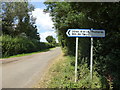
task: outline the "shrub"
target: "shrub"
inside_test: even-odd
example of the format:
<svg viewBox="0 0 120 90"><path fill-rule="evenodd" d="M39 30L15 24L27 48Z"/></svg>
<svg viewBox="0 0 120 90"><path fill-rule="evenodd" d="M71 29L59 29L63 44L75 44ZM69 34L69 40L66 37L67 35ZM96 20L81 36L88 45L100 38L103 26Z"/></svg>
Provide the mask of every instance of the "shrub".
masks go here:
<svg viewBox="0 0 120 90"><path fill-rule="evenodd" d="M89 89L87 88L91 89L89 88L100 89L106 89L108 88L108 84L105 78L106 77L101 76L97 71L96 72L94 67L93 74L93 79L91 82L90 75L90 71L87 64L85 59L83 59L81 63L78 66L78 79L76 83L75 83L74 79L75 81L74 71L75 67L74 69L75 66L73 65L75 61L74 59L76 59L72 56L64 56L63 61L59 60L61 61L57 63L54 67L50 69L51 72L53 77L52 77L50 82L48 83L46 84L48 84L48 88L78 88Z"/></svg>
<svg viewBox="0 0 120 90"><path fill-rule="evenodd" d="M12 37L8 35L2 35L4 36L0 36L0 40L2 43L1 48L2 46L2 57L6 57L18 54L27 53L35 52L36 51L40 51L41 50L50 48L50 45L47 43L42 43L37 40L33 39L31 39L23 37Z"/></svg>

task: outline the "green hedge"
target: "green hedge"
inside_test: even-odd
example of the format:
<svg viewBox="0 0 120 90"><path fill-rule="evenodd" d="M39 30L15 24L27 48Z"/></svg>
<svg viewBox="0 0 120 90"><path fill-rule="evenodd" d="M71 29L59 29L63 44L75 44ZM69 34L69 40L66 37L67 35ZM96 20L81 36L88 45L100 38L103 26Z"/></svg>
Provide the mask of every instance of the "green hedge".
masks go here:
<svg viewBox="0 0 120 90"><path fill-rule="evenodd" d="M39 42L39 41L26 38L20 37L14 37L14 38L8 35L2 35L4 36L0 36L0 40L2 43L2 57L6 57L19 54L25 53L29 53L42 50L45 49L51 48L51 46L47 43Z"/></svg>

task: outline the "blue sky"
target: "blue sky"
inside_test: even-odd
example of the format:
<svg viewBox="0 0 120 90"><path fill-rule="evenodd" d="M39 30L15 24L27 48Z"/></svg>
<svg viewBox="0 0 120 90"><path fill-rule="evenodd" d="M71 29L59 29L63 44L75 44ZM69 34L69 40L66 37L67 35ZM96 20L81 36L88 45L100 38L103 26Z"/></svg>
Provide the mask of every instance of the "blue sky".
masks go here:
<svg viewBox="0 0 120 90"><path fill-rule="evenodd" d="M46 8L44 4L44 2L29 2L33 5L34 5L35 8L40 8L45 9Z"/></svg>
<svg viewBox="0 0 120 90"><path fill-rule="evenodd" d="M41 40L39 41L44 42L46 42L46 39L45 38L50 35L52 35L58 42L57 37L57 36L54 29L51 27L53 27L53 23L49 14L50 13L44 13L43 11L46 7L43 2L30 2L30 4L34 5L35 8L34 11L32 11L33 18L34 16L36 19L36 23L38 31L38 32L40 35Z"/></svg>

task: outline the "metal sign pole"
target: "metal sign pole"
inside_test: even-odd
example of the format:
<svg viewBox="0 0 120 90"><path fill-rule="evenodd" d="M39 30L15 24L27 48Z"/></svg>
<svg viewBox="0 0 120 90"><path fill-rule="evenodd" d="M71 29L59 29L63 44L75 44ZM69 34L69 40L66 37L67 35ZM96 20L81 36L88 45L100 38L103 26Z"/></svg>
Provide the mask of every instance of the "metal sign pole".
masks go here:
<svg viewBox="0 0 120 90"><path fill-rule="evenodd" d="M93 37L91 37L91 53L90 57L91 55L90 60L90 77L92 81L92 76L93 70L92 72L93 67L92 69L93 61Z"/></svg>
<svg viewBox="0 0 120 90"><path fill-rule="evenodd" d="M75 65L75 83L77 80L77 65L78 51L78 37L90 37L91 39L91 45L90 58L90 77L92 81L92 79L93 69L92 71L93 67L93 37L105 37L105 30L93 30L92 28L90 29L68 29L66 33L68 37L76 37L76 52Z"/></svg>
<svg viewBox="0 0 120 90"><path fill-rule="evenodd" d="M75 83L77 80L77 64L78 52L78 37L76 37L76 53L75 66Z"/></svg>

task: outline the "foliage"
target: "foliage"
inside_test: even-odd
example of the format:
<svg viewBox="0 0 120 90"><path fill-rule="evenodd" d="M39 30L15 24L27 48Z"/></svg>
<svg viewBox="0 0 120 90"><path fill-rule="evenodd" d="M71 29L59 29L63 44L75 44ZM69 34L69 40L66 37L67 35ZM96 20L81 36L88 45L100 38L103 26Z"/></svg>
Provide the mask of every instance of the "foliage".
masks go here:
<svg viewBox="0 0 120 90"><path fill-rule="evenodd" d="M51 36L47 36L46 39L48 42L48 43L52 43L53 41L53 37Z"/></svg>
<svg viewBox="0 0 120 90"><path fill-rule="evenodd" d="M47 43L42 43L33 39L26 38L22 37L17 37L11 38L13 37L6 35L8 36L0 36L0 41L2 44L2 57L6 57L19 54L25 53L29 53L42 50L45 49L51 48L51 46Z"/></svg>
<svg viewBox="0 0 120 90"><path fill-rule="evenodd" d="M47 43L40 43L40 38L37 32L37 26L35 25L35 21L36 19L32 16L32 12L34 9L34 7L26 1L27 2L3 2L1 3L2 7L2 25L2 29L3 35L0 36L2 44L2 53L3 57L6 57L18 54L24 53L28 53L43 50L41 49L46 49L52 47Z"/></svg>
<svg viewBox="0 0 120 90"><path fill-rule="evenodd" d="M43 10L46 12L50 12L50 14L52 17L53 22L58 34L58 38L66 55L75 55L75 38L68 38L66 35L66 31L71 28L71 29L80 28L86 28L101 29L105 29L106 35L106 37L104 38L94 38L94 64L95 62L97 72L102 75L106 77L111 81L109 82L113 82L113 88L115 89L119 89L120 87L120 82L119 84L120 78L120 54L120 45L119 47L120 39L120 11L119 13L120 6L120 2L113 2L109 3L99 2L94 3L74 2L45 2L47 9ZM88 58L86 60L89 67L89 55L90 56L88 52L90 51L90 42L89 38L79 38L79 57L81 58L79 62L81 62L82 58Z"/></svg>
<svg viewBox="0 0 120 90"><path fill-rule="evenodd" d="M27 2L3 2L2 5L2 26L3 34L6 34L11 36L14 37L16 36L27 37L39 40L40 39L37 33L37 27L35 25L35 19L32 15L31 13L34 9L34 7L30 4Z"/></svg>
<svg viewBox="0 0 120 90"><path fill-rule="evenodd" d="M64 60L61 60L54 65L55 66L51 68L50 71L52 75L51 81L48 83L46 84L48 84L47 87L50 88L82 88L86 89L90 88L105 89L109 88L107 87L108 85L106 79L102 76L96 72L93 73L93 79L92 83L89 77L90 76L88 67L87 66L86 62L83 61L85 60L82 60L83 62L79 65L78 70L78 80L75 84L74 79L75 79L74 74L74 65L72 65L73 62L75 58L70 56L67 56L62 59Z"/></svg>
<svg viewBox="0 0 120 90"><path fill-rule="evenodd" d="M47 36L46 39L49 44L51 44L51 46L55 47L57 44L55 40L56 39L52 37L54 36Z"/></svg>

